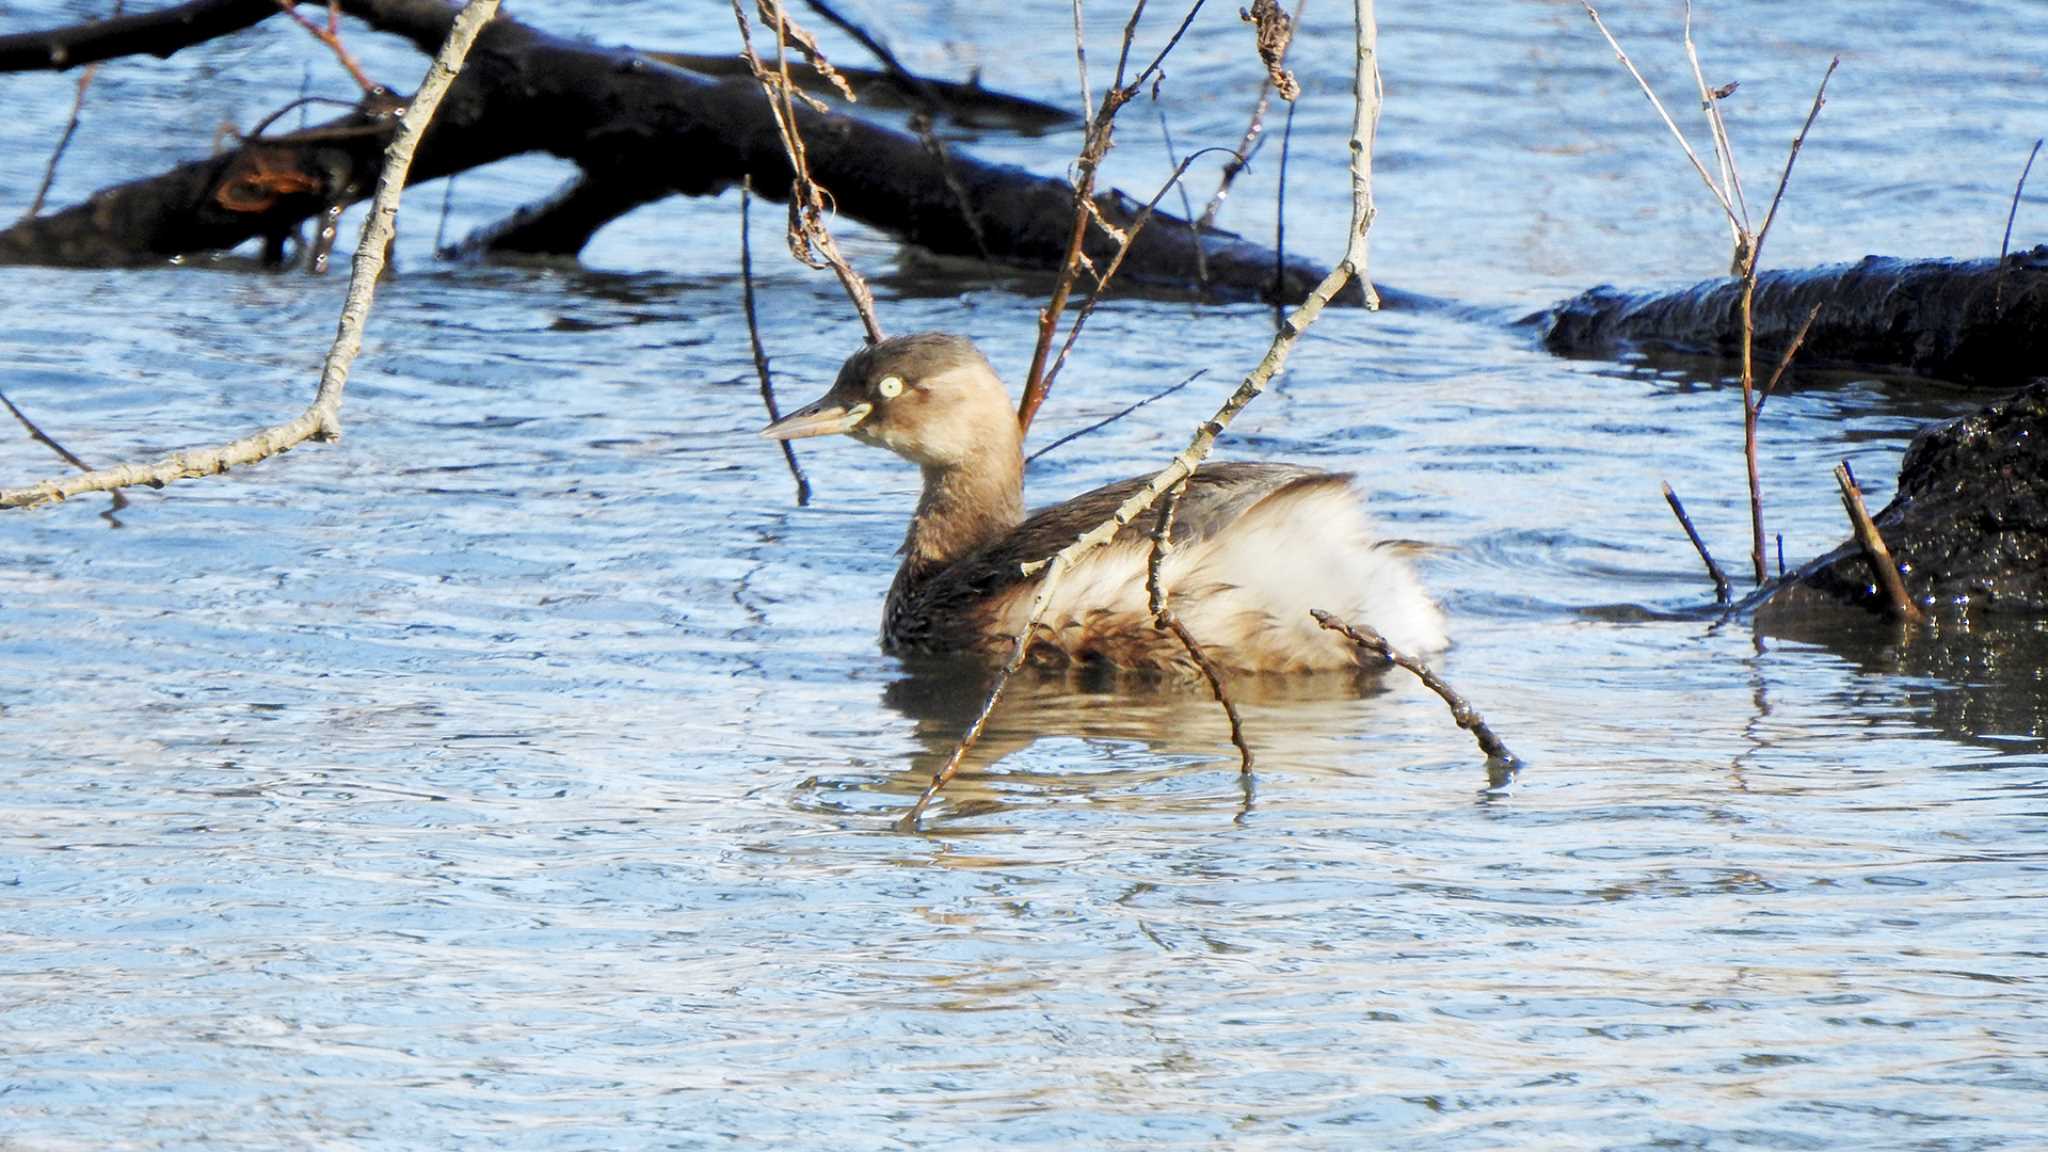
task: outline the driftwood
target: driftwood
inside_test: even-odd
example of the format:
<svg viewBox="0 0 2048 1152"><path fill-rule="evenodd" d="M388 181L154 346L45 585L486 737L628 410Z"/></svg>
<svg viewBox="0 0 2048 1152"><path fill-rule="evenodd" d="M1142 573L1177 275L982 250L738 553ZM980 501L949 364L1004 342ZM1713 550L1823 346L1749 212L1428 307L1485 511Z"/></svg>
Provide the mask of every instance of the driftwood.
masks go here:
<svg viewBox="0 0 2048 1152"><path fill-rule="evenodd" d="M749 177L765 197L786 197L792 173L767 105L751 79L705 77L624 47L606 48L561 38L503 16L490 25L419 152L412 177L431 180L526 152L545 152L579 164L584 176L557 200L497 234L491 246L567 254L605 222L661 194L714 194ZM367 195L402 101L371 97L371 107L304 131L244 141L239 147L163 174L101 190L85 203L0 231L0 262L92 266L146 263L293 234L307 217ZM1073 186L950 149L944 162L912 135L839 114L798 108L812 174L830 190L838 211L935 254L981 260L1024 269L1059 268L1073 229ZM1140 235L1125 260L1123 275L1136 284L1173 291L1204 283L1213 298L1298 301L1326 272L1303 261L1287 261L1276 279L1274 252L1219 229L1194 233L1184 221L1158 220ZM212 0L113 21L0 38L0 71L61 68L138 52L163 56L278 14L274 0ZM344 0L348 14L432 51L445 35L456 9L438 0ZM1142 205L1114 191L1096 198L1105 220L1128 228ZM1108 258L1115 241L1091 228L1088 254Z"/></svg>
<svg viewBox="0 0 2048 1152"><path fill-rule="evenodd" d="M1800 352L1800 363L1897 372L1970 383L2014 386L2048 373L2048 245L1993 260L1903 260L1872 256L1854 264L1759 273L1755 299L1756 338L1759 349L1782 351L1820 305ZM1740 281L1730 277L1664 293L1628 293L1604 285L1531 318L1541 325L1545 346L1561 355L1604 356L1634 345L1734 356L1740 341Z"/></svg>
<svg viewBox="0 0 2048 1152"><path fill-rule="evenodd" d="M1938 618L1993 613L2048 614L2048 379L2043 379L1974 415L1926 428L1917 435L1902 460L1897 491L1891 503L1873 518L1897 565L1909 598ZM1890 604L1878 588L1862 547L1853 539L1788 576L1759 610L1759 621L1770 627L1819 605L1846 604L1884 613Z"/></svg>

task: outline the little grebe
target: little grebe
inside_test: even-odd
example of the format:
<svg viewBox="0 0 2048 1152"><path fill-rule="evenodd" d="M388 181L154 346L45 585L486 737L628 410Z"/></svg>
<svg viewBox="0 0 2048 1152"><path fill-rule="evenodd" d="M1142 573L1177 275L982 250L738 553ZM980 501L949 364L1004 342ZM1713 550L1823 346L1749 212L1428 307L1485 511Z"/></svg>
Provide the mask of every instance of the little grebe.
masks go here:
<svg viewBox="0 0 2048 1152"><path fill-rule="evenodd" d="M762 436L783 440L838 433L890 450L923 468L923 491L902 550L904 559L886 600L881 641L891 651L978 652L1001 657L1027 619L1038 579L1022 575L1021 565L1047 557L1099 523L1146 481L1137 479L1111 484L1027 516L1023 513L1021 433L1005 387L975 344L961 336L927 333L885 339L850 356L827 395L763 429ZM1177 614L1219 667L1250 672L1329 670L1359 666L1356 647L1313 622L1308 610L1319 607L1376 628L1398 649L1425 656L1447 646L1443 615L1418 581L1407 556L1415 546L1376 538L1348 475L1283 464L1226 463L1202 466L1191 479L1176 511L1173 546L1160 575ZM1155 627L1147 605L1146 577L1153 517L1148 514L1068 570L1031 651L1034 659L1189 672L1193 668L1177 639Z"/></svg>

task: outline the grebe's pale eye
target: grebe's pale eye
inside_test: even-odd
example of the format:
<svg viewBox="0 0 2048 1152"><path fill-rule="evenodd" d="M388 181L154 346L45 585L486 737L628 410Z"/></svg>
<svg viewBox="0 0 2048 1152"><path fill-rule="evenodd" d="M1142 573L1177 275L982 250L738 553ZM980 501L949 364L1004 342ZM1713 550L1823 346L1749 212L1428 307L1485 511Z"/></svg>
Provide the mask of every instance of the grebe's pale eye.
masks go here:
<svg viewBox="0 0 2048 1152"><path fill-rule="evenodd" d="M879 395L885 399L894 399L902 393L905 387L904 382L900 376L891 375L883 378L878 382L876 389Z"/></svg>

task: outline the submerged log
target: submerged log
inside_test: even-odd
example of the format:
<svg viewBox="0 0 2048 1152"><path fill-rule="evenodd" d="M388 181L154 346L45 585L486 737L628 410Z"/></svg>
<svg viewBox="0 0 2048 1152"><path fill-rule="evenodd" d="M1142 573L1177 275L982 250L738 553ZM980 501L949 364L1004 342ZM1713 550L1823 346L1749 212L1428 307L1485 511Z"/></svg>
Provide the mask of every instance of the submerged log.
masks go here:
<svg viewBox="0 0 2048 1152"><path fill-rule="evenodd" d="M1973 616L1983 613L2048 614L2048 378L1973 415L1921 430L1902 459L1897 494L1874 519L1898 566L1910 598L1937 616ZM1852 541L1810 562L1786 579L1759 610L1759 621L1766 624L1826 604L1846 604L1881 612L1886 606L1860 547Z"/></svg>
<svg viewBox="0 0 2048 1152"><path fill-rule="evenodd" d="M413 179L430 180L531 151L575 161L601 187L630 171L631 186L550 206L538 248L559 254L608 218L660 194L712 195L748 177L768 199L785 198L792 175L766 99L752 79L712 78L659 62L630 48L607 48L563 39L501 15L485 31L418 154ZM72 265L128 265L229 248L249 239L285 235L331 204L351 202L369 194L393 123L371 111L289 135L253 140L217 157L101 191L86 203L0 231L0 262ZM1071 184L952 150L940 156L914 136L852 117L798 107L811 173L830 191L839 212L935 254L982 260L1027 269L1056 269L1063 261L1074 213ZM1137 237L1120 274L1132 284L1172 290L1202 286L1203 295L1224 299L1298 300L1325 272L1304 261L1281 261L1265 246L1158 213ZM111 42L91 35L92 26L0 38L0 69L54 68L136 51L163 55L277 11L275 3L212 0L125 21ZM456 7L438 0L344 0L347 13L432 51L452 21ZM1114 191L1096 198L1104 219L1128 228L1140 204ZM1088 254L1105 261L1116 246L1111 238L1091 228Z"/></svg>
<svg viewBox="0 0 2048 1152"><path fill-rule="evenodd" d="M1817 303L1822 306L1799 353L1799 363L1905 373L1962 382L2012 386L2048 373L2048 245L1993 260L1903 260L1873 256L1856 263L1803 270L1766 271L1759 274L1754 309L1758 361L1769 365L1790 342ZM1663 293L1629 293L1604 285L1537 315L1546 348L1561 355L1605 356L1634 345L1735 356L1740 348L1740 281L1730 277Z"/></svg>

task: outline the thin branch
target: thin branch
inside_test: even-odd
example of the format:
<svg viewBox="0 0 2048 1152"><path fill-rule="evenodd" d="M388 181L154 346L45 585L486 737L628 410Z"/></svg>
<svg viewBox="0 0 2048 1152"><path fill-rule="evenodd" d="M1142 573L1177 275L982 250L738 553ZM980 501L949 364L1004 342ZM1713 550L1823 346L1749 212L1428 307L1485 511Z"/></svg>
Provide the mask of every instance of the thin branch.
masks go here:
<svg viewBox="0 0 2048 1152"><path fill-rule="evenodd" d="M1048 392L1063 367L1083 328L1105 294L1139 234L1153 216L1157 205L1169 189L1179 185L1190 165L1210 149L1203 149L1182 160L1168 179L1136 215L1128 228L1117 231L1118 247L1105 267L1097 276L1094 285L1078 311L1057 355L1042 376L1041 397Z"/></svg>
<svg viewBox="0 0 2048 1152"><path fill-rule="evenodd" d="M1074 33L1074 40L1081 95L1081 113L1084 119L1090 116L1090 111L1095 106L1089 82L1085 45L1085 37L1082 0L1072 0L1071 4Z"/></svg>
<svg viewBox="0 0 2048 1152"><path fill-rule="evenodd" d="M981 712L898 827L916 831L926 808L956 774L967 752L973 747L1008 683L1021 668L1062 578L1082 558L1112 539L1167 492L1190 476L1237 414L1262 393L1287 360L1295 344L1357 270L1362 277L1366 264L1365 233L1372 219L1362 211L1367 199L1356 189L1360 176L1357 157L1365 153L1362 141L1352 139L1353 212L1344 258L1322 279L1280 327L1264 356L1211 418L1199 426L1187 446L1104 521L1049 558L1025 566L1024 575L1042 574L1025 623L1013 637L1011 654L990 689ZM1354 0L1361 60L1367 56L1362 47L1374 30L1373 0ZM1371 123L1377 116L1377 108L1359 109L1354 118L1354 138L1360 124ZM1377 88L1362 81L1353 87L1358 98L1376 100Z"/></svg>
<svg viewBox="0 0 2048 1152"><path fill-rule="evenodd" d="M743 305L753 357L759 381L762 398L771 423L782 419L774 393L768 361L758 327L750 249L750 222L751 178L743 178L741 190L741 260ZM792 443L781 439L780 444L788 467L796 483L796 501L799 508L808 505L811 494L810 484L796 456Z"/></svg>
<svg viewBox="0 0 2048 1152"><path fill-rule="evenodd" d="M35 218L40 212L53 185L58 167L81 122L83 103L97 73L99 64L93 63L84 68L76 84L74 99L67 122L47 162L44 174L30 205L20 219L27 220ZM123 14L124 0L115 0L110 18L117 19Z"/></svg>
<svg viewBox="0 0 2048 1152"><path fill-rule="evenodd" d="M2011 235L2024 188L2035 160L2043 145L2043 139L2036 139L2015 188L2001 243L1999 255L1999 266L1994 289L1994 309L2002 308L2002 289L2005 272L2004 261L2009 251Z"/></svg>
<svg viewBox="0 0 2048 1152"><path fill-rule="evenodd" d="M1176 383L1143 398L1112 415L1080 429L1062 436L1027 456L1024 461L1027 465L1057 448L1109 425L1133 413L1142 407L1181 390L1194 381L1207 373L1208 368L1198 370Z"/></svg>
<svg viewBox="0 0 2048 1152"><path fill-rule="evenodd" d="M1863 550L1876 584L1882 593L1892 614L1906 623L1919 623L1924 617L1905 590L1898 568L1865 505L1861 491L1845 461L1836 467L1835 473L1845 510L1850 520L1855 538Z"/></svg>
<svg viewBox="0 0 2048 1152"><path fill-rule="evenodd" d="M1763 223L1752 246L1752 261L1759 257L1765 240L1773 224L1787 187L1791 173L1810 129L1825 103L1824 97L1827 85L1840 63L1840 56L1834 56L1831 61L1818 87L1808 114L1791 146L1779 181Z"/></svg>
<svg viewBox="0 0 2048 1152"><path fill-rule="evenodd" d="M1725 573L1714 559L1674 490L1667 481L1662 484L1663 495L1706 567L1716 589L1716 603L1727 604L1732 601L1730 583Z"/></svg>
<svg viewBox="0 0 2048 1152"><path fill-rule="evenodd" d="M144 484L158 487L175 480L221 473L234 466L256 462L310 439L333 440L340 436L339 410L349 370L361 346L362 333L395 224L400 197L416 146L480 31L496 12L498 0L468 0L456 19L384 155L376 192L366 219L335 341L329 349L314 403L296 419L257 432L220 447L176 453L153 464L131 464L16 489L0 489L0 507L21 507L64 499L81 493Z"/></svg>
<svg viewBox="0 0 2048 1152"><path fill-rule="evenodd" d="M4 392L0 392L0 401L29 434L32 439L45 445L67 463L84 473L90 473L94 470L88 463L46 433L13 402ZM128 502L124 494L117 489L110 493L112 499L110 509L102 515L118 528L120 522L112 516L127 506Z"/></svg>
<svg viewBox="0 0 2048 1152"><path fill-rule="evenodd" d="M382 87L370 79L341 40L339 32L339 0L329 0L327 26L323 29L296 11L297 0L276 0L284 14L327 47L365 93L374 93Z"/></svg>
<svg viewBox="0 0 2048 1152"><path fill-rule="evenodd" d="M1714 582L1714 604L1725 605L1731 601L1729 594L1729 577L1714 561L1714 554L1706 550L1706 541L1700 538L1700 530L1692 526L1692 517L1686 516L1686 504L1681 504L1670 484L1665 484L1665 504L1671 504L1671 513L1681 528L1686 530L1686 537L1706 564L1706 573Z"/></svg>
<svg viewBox="0 0 2048 1152"><path fill-rule="evenodd" d="M812 101L791 81L786 53L787 17L775 0L759 0L762 12L775 14L777 69L770 70L760 59L752 46L751 27L740 0L732 0L732 7L740 32L743 58L766 96L794 176L788 204L789 219L788 238L791 255L811 268L831 268L859 314L870 344L881 341L883 332L875 316L872 291L840 253L826 221L826 192L810 175L805 147L796 121L795 100Z"/></svg>
<svg viewBox="0 0 2048 1152"><path fill-rule="evenodd" d="M1326 611L1314 608L1310 614L1323 628L1341 633L1361 648L1372 652L1417 676L1425 686L1440 697L1450 709L1456 726L1471 732L1481 750L1489 759L1505 766L1512 772L1519 771L1524 765L1495 734L1477 710L1436 673L1421 661L1394 648L1376 630L1364 625L1353 625Z"/></svg>
<svg viewBox="0 0 2048 1152"><path fill-rule="evenodd" d="M1733 148L1720 107L1721 94L1707 85L1692 34L1692 0L1686 0L1684 8L1683 43L1696 83L1703 112L1707 117L1721 175L1724 195L1732 196L1740 218L1729 220L1733 240L1740 252L1743 239L1750 229L1750 220L1740 180ZM1726 90L1732 93L1734 84Z"/></svg>
<svg viewBox="0 0 2048 1152"><path fill-rule="evenodd" d="M1207 682L1215 699L1225 711L1230 727L1231 742L1239 753L1241 774L1250 775L1254 765L1254 755L1244 737L1241 717L1225 688L1221 672L1208 657L1203 647L1169 606L1168 595L1161 577L1162 562L1172 551L1171 531L1174 514L1189 482L1184 480L1166 494L1160 503L1147 566L1148 605L1157 628L1171 632L1179 641Z"/></svg>
<svg viewBox="0 0 2048 1152"><path fill-rule="evenodd" d="M1814 304L1797 332L1782 354L1769 380L1759 392L1754 406L1760 416L1763 406L1774 392L1806 338L1820 311L1824 308L1826 300Z"/></svg>
<svg viewBox="0 0 2048 1152"><path fill-rule="evenodd" d="M1082 147L1076 159L1074 178L1075 212L1066 250L1048 304L1040 313L1038 336L1018 408L1019 427L1027 432L1051 385L1047 367L1053 339L1081 266L1089 262L1084 249L1090 221L1102 222L1093 198L1097 170L1111 145L1113 120L1122 107L1136 97L1179 41L1206 0L1196 0L1158 55L1128 85L1124 84L1125 67L1145 0L1139 0L1124 30L1115 84L1105 91L1100 104L1087 126ZM1076 2L1077 30L1080 8Z"/></svg>
<svg viewBox="0 0 2048 1152"><path fill-rule="evenodd" d="M1582 4L1595 25L1610 45L1619 60L1632 76L1680 145L1702 180L1711 191L1731 222L1739 222L1739 218L1731 202L1714 180L1664 106L1599 16L1588 0L1582 0Z"/></svg>

